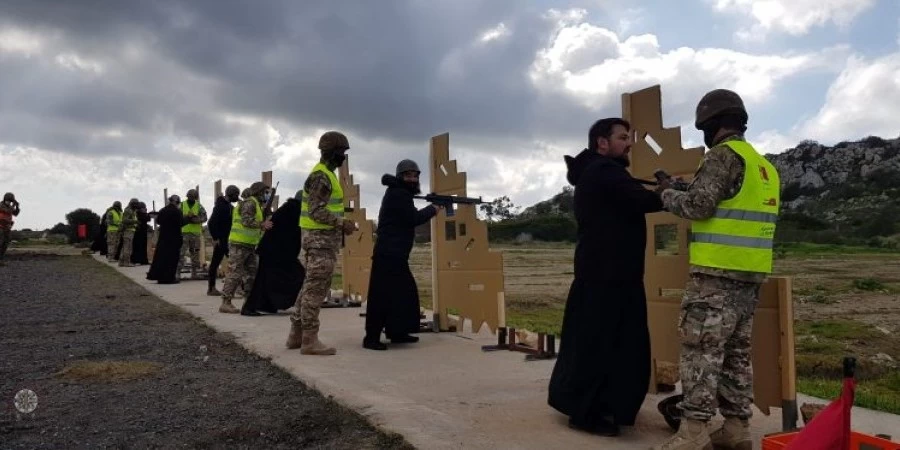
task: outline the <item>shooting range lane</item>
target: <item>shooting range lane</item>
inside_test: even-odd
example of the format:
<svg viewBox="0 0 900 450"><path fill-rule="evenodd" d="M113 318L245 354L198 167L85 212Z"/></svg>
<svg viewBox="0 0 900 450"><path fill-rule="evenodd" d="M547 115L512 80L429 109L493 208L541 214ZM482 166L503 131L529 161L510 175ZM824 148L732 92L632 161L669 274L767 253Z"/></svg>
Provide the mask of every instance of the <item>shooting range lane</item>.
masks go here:
<svg viewBox="0 0 900 450"><path fill-rule="evenodd" d="M386 353L369 351L361 347L364 318L359 316L360 308L328 308L321 311L322 337L337 347L338 355L327 358L305 356L284 347L289 325L288 315L253 317L217 313L219 298L206 296L204 281L186 281L176 285L161 285L145 280L146 267L112 267L162 299L196 316L217 331L234 335L240 345L280 366L297 378L366 416L375 424L401 434L417 448L519 448L523 449L572 448L641 449L659 442L671 433L655 406L668 395L648 395L634 428L625 430L620 438L604 438L573 431L567 427L565 418L546 405L547 388L554 360L525 362L523 353L506 351L482 352L480 346L496 344L496 338L484 329L480 334L462 333L422 333L419 344L405 346L395 345ZM900 416L853 408L854 429L868 434L900 429ZM759 443L764 433L781 431L780 411L776 408L768 418L757 411L753 421L754 441ZM798 395L799 402L823 402ZM94 255L95 259L107 264L102 257Z"/></svg>

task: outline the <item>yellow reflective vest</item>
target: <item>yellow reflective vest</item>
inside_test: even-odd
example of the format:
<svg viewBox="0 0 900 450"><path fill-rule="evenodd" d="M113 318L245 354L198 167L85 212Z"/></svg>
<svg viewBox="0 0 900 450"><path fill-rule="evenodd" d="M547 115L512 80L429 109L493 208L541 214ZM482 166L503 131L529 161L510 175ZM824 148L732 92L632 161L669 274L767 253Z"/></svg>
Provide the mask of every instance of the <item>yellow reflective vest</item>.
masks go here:
<svg viewBox="0 0 900 450"><path fill-rule="evenodd" d="M183 216L187 216L190 212L195 215L199 215L200 209L200 205L199 201L195 201L193 207L189 207L186 201L181 203L181 207ZM202 225L194 223L188 223L182 227L182 233L187 234L199 235L202 231Z"/></svg>
<svg viewBox="0 0 900 450"><path fill-rule="evenodd" d="M745 170L741 189L734 197L719 203L714 216L708 219L691 221L690 263L694 265L721 269L763 273L772 273L773 241L780 203L780 180L776 169L747 142L733 140L723 142L742 158Z"/></svg>
<svg viewBox="0 0 900 450"><path fill-rule="evenodd" d="M117 232L121 224L121 214L116 210L111 208L108 210L112 215L111 220L107 222L107 232Z"/></svg>
<svg viewBox="0 0 900 450"><path fill-rule="evenodd" d="M259 242L262 235L262 228L248 228L243 226L241 218L241 204L239 204L233 209L232 220L232 225L228 240L231 242L256 246ZM252 201L255 206L255 218L257 222L263 223L263 212L258 200L254 197L250 197L247 201Z"/></svg>
<svg viewBox="0 0 900 450"><path fill-rule="evenodd" d="M318 163L312 170L311 174L320 171L324 172L330 181L331 187L331 196L326 207L327 210L342 219L344 215L344 196L342 188L334 172L330 170L323 163ZM317 222L310 216L309 199L309 193L304 189L302 193L301 210L299 225L302 229L317 230L328 230L336 228L330 225Z"/></svg>

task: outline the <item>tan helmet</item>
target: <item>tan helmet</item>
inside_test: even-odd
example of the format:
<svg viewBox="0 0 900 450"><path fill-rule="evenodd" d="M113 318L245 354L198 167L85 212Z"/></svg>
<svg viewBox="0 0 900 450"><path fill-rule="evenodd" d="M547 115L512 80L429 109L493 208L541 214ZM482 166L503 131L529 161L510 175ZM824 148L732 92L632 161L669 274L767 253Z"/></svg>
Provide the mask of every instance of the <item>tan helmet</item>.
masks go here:
<svg viewBox="0 0 900 450"><path fill-rule="evenodd" d="M745 120L747 117L747 112L740 96L733 91L725 89L715 89L704 95L698 103L695 114L695 127L702 130L702 125L711 119L726 113L737 113L742 115Z"/></svg>
<svg viewBox="0 0 900 450"><path fill-rule="evenodd" d="M344 150L348 150L350 147L347 137L343 134L337 131L328 131L321 136L318 147L321 151Z"/></svg>

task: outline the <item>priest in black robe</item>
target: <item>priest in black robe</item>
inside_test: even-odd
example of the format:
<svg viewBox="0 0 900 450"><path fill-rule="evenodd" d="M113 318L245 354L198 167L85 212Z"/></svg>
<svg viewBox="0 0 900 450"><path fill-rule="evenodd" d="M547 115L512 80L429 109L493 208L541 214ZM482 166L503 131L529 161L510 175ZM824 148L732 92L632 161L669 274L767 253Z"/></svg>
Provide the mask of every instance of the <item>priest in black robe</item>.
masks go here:
<svg viewBox="0 0 900 450"><path fill-rule="evenodd" d="M145 265L149 264L148 258L147 247L150 217L144 202L139 202L136 213L138 222L136 228L133 240L133 247L131 257L131 263L138 265Z"/></svg>
<svg viewBox="0 0 900 450"><path fill-rule="evenodd" d="M261 312L274 313L294 306L305 279L305 269L299 261L299 255L301 247L301 229L299 225L302 191L298 191L295 198L290 198L271 215L273 227L265 232L256 249L259 258L257 272L250 295L242 307L241 314L248 316L258 316Z"/></svg>
<svg viewBox="0 0 900 450"><path fill-rule="evenodd" d="M436 215L438 206L430 205L418 210L414 204L414 195L420 193L418 165L410 160L403 160L398 165L394 175L384 174L381 181L386 188L379 213L367 299L367 306L363 347L372 350L387 350L387 345L380 341L382 330L392 343L415 343L419 338L409 334L420 331L420 305L417 285L409 267L409 256L413 246L416 227L427 222Z"/></svg>
<svg viewBox="0 0 900 450"><path fill-rule="evenodd" d="M108 246L107 239L107 224L106 219L107 215L105 212L102 216L98 231L95 233L95 237L90 248L91 252L99 252L100 255L106 255Z"/></svg>
<svg viewBox="0 0 900 450"><path fill-rule="evenodd" d="M564 156L568 169L567 179L574 188L574 208L578 237L574 262L574 276L565 307L559 351L549 384L548 404L569 417L569 427L606 436L618 435L620 426L633 426L649 386L650 364L650 346L645 293L643 281L646 238L646 215L663 209L659 194L646 188L627 172L631 142L628 122L613 117L596 122L589 131L589 147L575 157Z"/></svg>
<svg viewBox="0 0 900 450"><path fill-rule="evenodd" d="M186 222L183 217L180 207L180 197L175 194L169 197L169 203L160 210L156 219L159 233L153 260L147 275L147 280L154 280L161 284L170 284L179 283L177 271L178 260L182 243L182 227Z"/></svg>

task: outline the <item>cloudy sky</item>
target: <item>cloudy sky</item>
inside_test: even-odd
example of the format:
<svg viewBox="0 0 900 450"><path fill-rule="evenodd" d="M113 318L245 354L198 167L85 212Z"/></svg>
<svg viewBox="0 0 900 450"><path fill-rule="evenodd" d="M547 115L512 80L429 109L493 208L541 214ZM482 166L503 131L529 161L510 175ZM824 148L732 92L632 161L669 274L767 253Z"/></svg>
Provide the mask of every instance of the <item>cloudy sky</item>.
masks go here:
<svg viewBox="0 0 900 450"><path fill-rule="evenodd" d="M585 147L587 127L597 118L621 114L620 94L661 83L666 126L682 125L686 147L703 141L691 125L693 108L704 91L719 87L735 89L743 96L751 113L749 136L764 152L780 152L806 138L828 144L873 135L897 137L900 125L900 3L894 0L701 0L635 2L522 0L303 0L195 0L73 1L0 0L0 191L14 191L23 206L16 228L49 228L78 206L102 211L113 201L135 197L161 205L164 187L179 195L199 183L203 201L211 211L214 180L245 187L271 169L285 196L296 191L318 157L317 137L329 128L344 131L351 141L350 163L370 216L375 218L383 189L379 177L405 157L427 166L429 137L449 131L452 156L469 175L469 193L490 198L506 194L518 205L527 206L555 194L565 183L563 157Z"/></svg>

